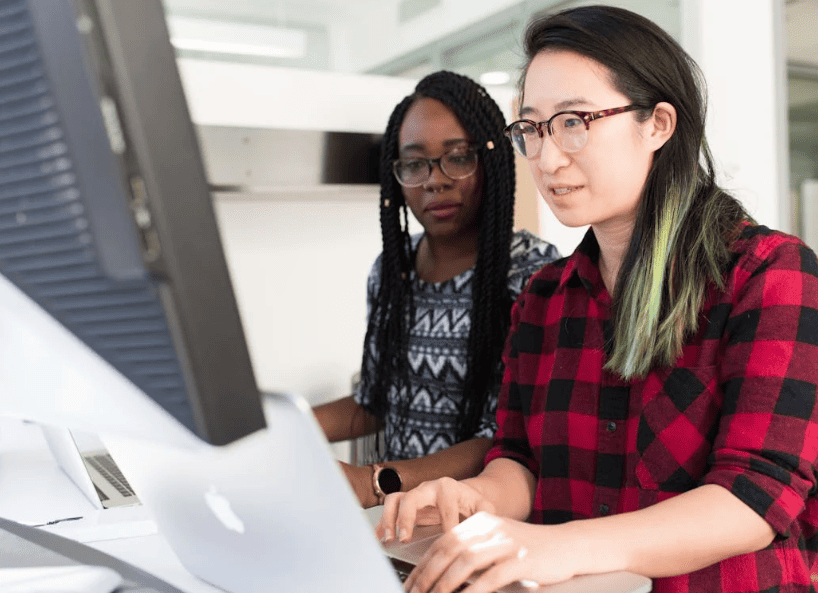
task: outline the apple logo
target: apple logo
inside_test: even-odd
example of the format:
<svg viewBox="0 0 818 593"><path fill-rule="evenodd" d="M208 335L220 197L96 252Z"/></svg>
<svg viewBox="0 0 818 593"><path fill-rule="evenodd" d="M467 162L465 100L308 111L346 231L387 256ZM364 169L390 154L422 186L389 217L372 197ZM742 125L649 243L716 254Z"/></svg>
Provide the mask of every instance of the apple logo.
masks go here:
<svg viewBox="0 0 818 593"><path fill-rule="evenodd" d="M218 520L228 529L241 534L245 533L245 527L244 523L233 510L228 499L217 491L215 485L211 485L209 489L204 495L206 503Z"/></svg>

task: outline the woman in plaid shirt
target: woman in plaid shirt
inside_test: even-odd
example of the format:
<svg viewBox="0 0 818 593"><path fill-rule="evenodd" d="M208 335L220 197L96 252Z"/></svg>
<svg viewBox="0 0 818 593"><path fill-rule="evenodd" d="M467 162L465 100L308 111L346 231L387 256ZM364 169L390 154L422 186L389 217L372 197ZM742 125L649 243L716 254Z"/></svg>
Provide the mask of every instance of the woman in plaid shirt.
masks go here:
<svg viewBox="0 0 818 593"><path fill-rule="evenodd" d="M498 405L498 429L483 472L469 481L440 480L388 497L378 533L386 539L410 539L414 523L442 523L447 530L406 582L408 590L448 593L476 570L484 570L467 591L483 593L515 580L530 585L553 583L581 574L626 570L652 577L654 591L747 593L752 591L815 592L818 579L818 480L815 473L818 454L818 264L814 253L797 238L756 225L739 203L717 186L704 134L705 108L697 66L665 32L639 15L609 7L584 7L536 20L528 27L520 119L505 130L515 148L527 158L536 183L555 215L567 226L591 225L574 254L542 268L517 300L504 356L506 367Z"/></svg>

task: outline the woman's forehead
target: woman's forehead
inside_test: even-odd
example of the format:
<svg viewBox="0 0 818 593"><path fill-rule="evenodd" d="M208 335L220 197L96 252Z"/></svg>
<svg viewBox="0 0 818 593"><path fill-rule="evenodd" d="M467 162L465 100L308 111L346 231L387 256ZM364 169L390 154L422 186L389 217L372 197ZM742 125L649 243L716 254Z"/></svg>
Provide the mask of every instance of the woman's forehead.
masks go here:
<svg viewBox="0 0 818 593"><path fill-rule="evenodd" d="M597 109L606 108L609 102L624 99L623 95L614 87L609 70L599 62L575 52L563 50L551 50L538 53L530 63L524 80L521 113L528 113L544 111L553 112L569 109Z"/></svg>
<svg viewBox="0 0 818 593"><path fill-rule="evenodd" d="M422 97L417 100L411 105L404 118L399 131L399 149L404 150L414 147L422 148L428 145L448 145L471 141L471 138L452 109L437 99Z"/></svg>

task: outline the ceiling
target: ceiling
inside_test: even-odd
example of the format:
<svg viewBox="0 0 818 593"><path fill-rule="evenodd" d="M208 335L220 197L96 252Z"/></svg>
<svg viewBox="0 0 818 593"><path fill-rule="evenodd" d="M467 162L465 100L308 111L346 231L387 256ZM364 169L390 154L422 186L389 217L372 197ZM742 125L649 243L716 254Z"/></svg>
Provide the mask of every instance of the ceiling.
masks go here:
<svg viewBox="0 0 818 593"><path fill-rule="evenodd" d="M163 0L169 19L205 19L238 27L238 35L242 36L244 26L264 26L268 35L297 33L303 46L302 55L285 57L234 55L197 50L178 50L179 56L246 62L288 67L401 76L419 78L429 72L443 68L456 71L478 80L487 72L504 73L506 81L498 83L511 89L516 80L522 59L520 42L525 24L532 14L556 4L584 3L584 0L361 0ZM818 128L818 16L818 0L785 0L791 135L816 142ZM606 0L612 4L628 7L652 19L678 38L680 29L680 0ZM292 46L291 36L281 37Z"/></svg>
<svg viewBox="0 0 818 593"><path fill-rule="evenodd" d="M439 67L448 67L476 77L485 71L504 70L514 75L520 61L519 40L525 21L532 13L561 2L554 0L496 0L492 3L443 0L229 0L163 0L169 17L193 17L237 25L250 24L299 31L306 36L306 51L300 58L238 57L187 51L187 56L246 61L284 66L341 71L404 75L416 77ZM818 66L818 0L786 0L787 53L790 61ZM673 34L678 26L679 2L666 0L624 0L611 3L627 6L657 21ZM400 26L409 30L409 39L398 39ZM489 4L491 8L480 10L469 5ZM411 30L413 20L423 26ZM462 3L462 9L449 8Z"/></svg>
<svg viewBox="0 0 818 593"><path fill-rule="evenodd" d="M330 20L348 13L350 9L354 11L363 10L368 6L391 0L231 0L227 2L222 0L163 0L167 13L186 12L209 16L218 15L227 19L255 21L262 20L271 23L284 24L288 22L309 22L327 24Z"/></svg>
<svg viewBox="0 0 818 593"><path fill-rule="evenodd" d="M199 50L178 50L181 56L268 64L279 66L361 73L396 75L417 78L431 71L444 67L478 78L485 71L504 71L514 79L521 60L520 42L525 24L532 14L565 2L560 0L232 0L163 0L169 18L206 19L239 27L260 25L281 30L298 31L306 37L306 51L299 57L232 56ZM674 34L678 33L679 0L615 0L611 3L630 8L651 18Z"/></svg>

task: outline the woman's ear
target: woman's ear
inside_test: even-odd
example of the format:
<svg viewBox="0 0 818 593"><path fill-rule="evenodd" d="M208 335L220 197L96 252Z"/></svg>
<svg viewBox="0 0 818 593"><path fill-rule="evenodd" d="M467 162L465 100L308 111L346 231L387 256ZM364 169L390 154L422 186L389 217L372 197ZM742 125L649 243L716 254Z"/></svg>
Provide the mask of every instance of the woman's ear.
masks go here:
<svg viewBox="0 0 818 593"><path fill-rule="evenodd" d="M655 151L662 147L672 136L675 130L677 118L677 114L674 106L666 102L658 102L654 108L651 118L647 121L648 127L645 132L645 136L651 145L651 149Z"/></svg>

